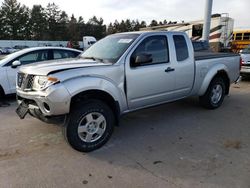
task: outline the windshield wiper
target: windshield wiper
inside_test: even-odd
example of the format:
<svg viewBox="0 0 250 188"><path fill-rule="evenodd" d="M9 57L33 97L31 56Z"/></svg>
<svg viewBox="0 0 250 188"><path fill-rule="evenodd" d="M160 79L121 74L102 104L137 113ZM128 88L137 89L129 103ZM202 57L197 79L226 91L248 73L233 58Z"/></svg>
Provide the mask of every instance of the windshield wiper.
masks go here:
<svg viewBox="0 0 250 188"><path fill-rule="evenodd" d="M82 57L85 59L91 59L95 61L97 60L103 62L104 62L104 59L95 57Z"/></svg>

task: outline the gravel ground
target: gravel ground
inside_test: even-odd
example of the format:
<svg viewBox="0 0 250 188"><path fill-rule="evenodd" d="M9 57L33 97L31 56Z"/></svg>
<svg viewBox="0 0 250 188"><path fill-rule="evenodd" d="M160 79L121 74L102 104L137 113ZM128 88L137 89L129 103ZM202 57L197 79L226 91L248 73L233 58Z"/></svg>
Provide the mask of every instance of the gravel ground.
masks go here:
<svg viewBox="0 0 250 188"><path fill-rule="evenodd" d="M135 187L194 188L198 187L213 188L221 187L230 188L250 188L250 85L250 81L244 81L237 85L232 85L230 97L226 97L223 106L216 110L205 110L199 106L197 98L190 98L173 103L128 114L121 119L121 125L117 127L110 141L102 148L94 152L86 154L75 151L68 146L62 136L60 127L43 123L29 116L24 120L20 120L15 113L16 104L13 98L8 99L10 106L6 107L0 107L0 187L6 188L11 187L31 188L40 187L75 187L95 187L110 188Z"/></svg>

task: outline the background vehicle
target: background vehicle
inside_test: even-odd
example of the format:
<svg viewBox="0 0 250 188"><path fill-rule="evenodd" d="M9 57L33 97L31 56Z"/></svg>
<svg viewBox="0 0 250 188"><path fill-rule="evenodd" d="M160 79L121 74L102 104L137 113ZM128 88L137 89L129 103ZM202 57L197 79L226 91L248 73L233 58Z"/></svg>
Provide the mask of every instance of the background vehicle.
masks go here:
<svg viewBox="0 0 250 188"><path fill-rule="evenodd" d="M233 32L233 36L232 45L231 47L233 52L237 52L237 53L241 50L245 48L247 48L248 45L250 45L250 29L242 29L240 30L236 30Z"/></svg>
<svg viewBox="0 0 250 188"><path fill-rule="evenodd" d="M29 46L21 45L16 45L15 44L14 49L21 50L27 48L29 48Z"/></svg>
<svg viewBox="0 0 250 188"><path fill-rule="evenodd" d="M9 47L5 47L7 48L4 48L6 52L6 54L10 54L19 50L14 48Z"/></svg>
<svg viewBox="0 0 250 188"><path fill-rule="evenodd" d="M83 39L83 51L85 51L87 49L97 41L95 37L91 36L84 36Z"/></svg>
<svg viewBox="0 0 250 188"><path fill-rule="evenodd" d="M250 75L250 44L248 47L242 50L240 50L241 59L242 59L241 75L246 76L246 75Z"/></svg>
<svg viewBox="0 0 250 188"><path fill-rule="evenodd" d="M18 106L17 113L23 119L28 112L33 116L45 122L53 122L61 120L67 124L63 127L66 138L70 145L77 150L86 152L94 150L105 144L111 136L114 126L118 121L120 115L136 110L192 96L199 96L201 104L205 107L211 109L218 108L222 103L225 95L229 93L230 84L239 79L240 65L240 57L236 54L214 53L201 51L194 53L192 42L184 32L133 32L110 35L99 41L83 53L80 58L51 63L50 66L40 64L21 68L18 74L17 91Z"/></svg>
<svg viewBox="0 0 250 188"><path fill-rule="evenodd" d="M0 54L8 54L18 51L17 49L9 47L5 47L0 49Z"/></svg>
<svg viewBox="0 0 250 188"><path fill-rule="evenodd" d="M0 46L3 47L8 47L16 49L21 49L29 47L43 47L47 46L60 47L66 47L70 46L68 44L69 42L73 42L71 48L74 48L82 50L82 49L86 49L97 41L96 40L93 36L84 36L82 41L47 41L29 40L0 40ZM85 40L85 44L84 42ZM1 49L0 51L1 53Z"/></svg>
<svg viewBox="0 0 250 188"><path fill-rule="evenodd" d="M29 48L21 50L1 58L0 63L0 85L1 95L6 94L12 94L16 92L16 75L20 65L24 65L33 64L37 62L55 59L70 58L78 56L82 51L77 50L73 49L54 47L36 47L32 48Z"/></svg>

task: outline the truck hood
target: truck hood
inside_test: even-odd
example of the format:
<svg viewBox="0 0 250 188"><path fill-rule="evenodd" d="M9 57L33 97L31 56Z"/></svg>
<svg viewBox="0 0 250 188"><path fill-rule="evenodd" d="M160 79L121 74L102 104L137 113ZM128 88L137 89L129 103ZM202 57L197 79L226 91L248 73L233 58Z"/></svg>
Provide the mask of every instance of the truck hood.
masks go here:
<svg viewBox="0 0 250 188"><path fill-rule="evenodd" d="M76 58L72 58L68 59L58 60L47 61L40 63L32 64L34 65L22 66L19 71L27 74L38 75L43 75L45 76L50 74L55 73L66 70L73 69L89 67L98 66L108 66L113 64L109 63L105 63L94 61L95 60Z"/></svg>

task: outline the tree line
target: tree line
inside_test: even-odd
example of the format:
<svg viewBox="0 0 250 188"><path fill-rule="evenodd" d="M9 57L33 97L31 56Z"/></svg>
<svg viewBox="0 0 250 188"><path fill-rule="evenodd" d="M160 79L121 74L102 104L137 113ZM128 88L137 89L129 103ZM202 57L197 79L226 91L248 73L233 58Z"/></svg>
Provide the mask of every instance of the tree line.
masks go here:
<svg viewBox="0 0 250 188"><path fill-rule="evenodd" d="M54 3L49 3L45 8L40 5L34 5L30 10L27 6L23 5L16 0L4 0L0 8L0 40L55 40L78 41L82 40L82 36L93 36L99 39L103 38L107 35L119 32L138 31L139 29L147 26L155 26L167 24L178 23L176 22L167 22L166 20L158 22L156 20L152 20L150 24L147 25L145 21L132 20L128 19L118 22L117 20L113 23L106 25L104 24L104 20L95 16L91 17L86 23L81 15L78 19L72 14L70 17L64 10L60 10L59 6Z"/></svg>

